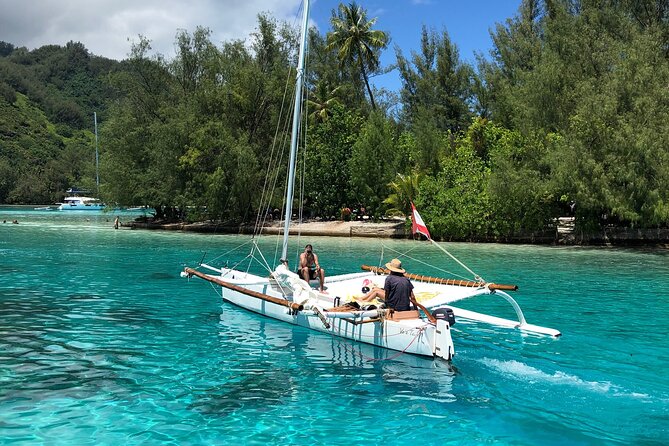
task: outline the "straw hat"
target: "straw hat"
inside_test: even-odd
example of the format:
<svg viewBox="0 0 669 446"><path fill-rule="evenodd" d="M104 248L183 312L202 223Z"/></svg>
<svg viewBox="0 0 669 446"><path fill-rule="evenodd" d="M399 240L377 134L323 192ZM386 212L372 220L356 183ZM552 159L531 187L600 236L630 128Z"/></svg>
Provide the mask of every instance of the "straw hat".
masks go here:
<svg viewBox="0 0 669 446"><path fill-rule="evenodd" d="M387 269L393 272L401 273L405 273L405 271L402 267L401 261L399 259L395 258L385 265Z"/></svg>

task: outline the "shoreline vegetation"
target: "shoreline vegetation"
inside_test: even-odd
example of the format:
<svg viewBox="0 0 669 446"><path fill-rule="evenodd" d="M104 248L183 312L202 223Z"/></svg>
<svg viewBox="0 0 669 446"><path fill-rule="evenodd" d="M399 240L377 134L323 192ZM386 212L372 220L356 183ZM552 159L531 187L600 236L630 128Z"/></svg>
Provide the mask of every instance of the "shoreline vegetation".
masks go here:
<svg viewBox="0 0 669 446"><path fill-rule="evenodd" d="M669 249L669 228L638 228L610 225L588 231L578 227L574 217L558 217L553 224L540 231L527 231L509 236L497 236L433 237L436 241L455 242L517 244L551 245L558 246L608 246L631 247L656 247ZM297 223L294 218L289 231L293 235L339 237L385 238L405 239L412 238L410 220L399 217L378 220L362 219L341 220L312 218ZM235 223L213 220L189 222L184 220L159 218L144 216L131 219L122 215L118 228L151 230L178 231L214 234L254 234L254 225L249 223ZM283 234L283 220L274 219L267 222L261 232L265 235ZM34 208L39 205L16 205L2 204L1 206L11 208ZM11 223L16 219L0 217L6 223Z"/></svg>
<svg viewBox="0 0 669 446"><path fill-rule="evenodd" d="M567 217L561 217L553 228L548 228L544 231L501 237L440 238L439 241L486 243L523 244L577 246L653 246L669 248L669 229L665 228L647 229L648 228L606 227L598 231L588 232L575 229L572 220ZM322 220L312 220L291 224L290 234L307 236L354 237L385 238L411 238L410 228L404 220L395 219L389 221L375 222L364 220L347 221L337 220L328 221ZM255 228L249 224L233 224L213 221L188 223L157 220L135 221L122 222L121 227L129 229L166 230L217 234L253 234ZM274 221L266 224L262 232L266 235L283 234L283 221Z"/></svg>
<svg viewBox="0 0 669 446"><path fill-rule="evenodd" d="M327 220L365 216L373 222L390 215L409 215L413 202L436 240L559 244L667 244L669 223L669 88L669 2L657 7L653 0L596 3L522 0L517 13L491 30L492 50L472 64L462 59L448 34L423 27L415 33L422 46L408 54L397 48L392 63L402 82L396 91L375 90L368 80L392 67L379 64L383 53L392 50L383 24L354 2L332 10L331 28L310 31L308 75L303 77L306 102L300 148L293 162L301 168L295 183L303 186L297 200L307 216ZM268 15L259 15L256 32L242 40L215 41L210 29L177 30L173 56L155 53L146 37L133 44L127 60L115 61L92 55L80 41L29 49L0 41L0 203L59 203L71 188L96 191L95 198L124 207L140 203L156 210L156 219L198 221L251 222L256 210L281 208L291 128L285 97L291 97L296 63L297 29ZM99 172L92 158L99 132ZM236 233L247 229L234 226L225 231Z"/></svg>

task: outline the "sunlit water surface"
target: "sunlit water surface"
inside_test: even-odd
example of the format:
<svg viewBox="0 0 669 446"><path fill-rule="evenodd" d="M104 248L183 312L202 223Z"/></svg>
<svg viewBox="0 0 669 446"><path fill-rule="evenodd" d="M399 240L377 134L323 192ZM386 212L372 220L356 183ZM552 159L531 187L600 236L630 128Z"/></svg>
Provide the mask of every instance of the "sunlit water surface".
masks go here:
<svg viewBox="0 0 669 446"><path fill-rule="evenodd" d="M521 290L515 294L529 322L562 330L560 340L460 322L453 327L457 353L452 363L400 355L283 324L222 303L215 289L205 282L179 278L183 264L195 265L202 259L217 264L216 256L247 242L246 246L227 255L233 262L247 255L249 237L113 229L113 215L50 211L2 207L0 215L0 259L0 444L186 444L407 445L479 444L520 445L663 445L669 443L669 346L669 258L667 249L566 248L447 243L443 245L489 281L518 284ZM301 237L292 248L312 242L329 274L358 269L361 262L374 265L404 253L406 269L444 276L446 272L426 269L419 260L458 274L462 272L425 242ZM462 305L512 318L509 305L490 295ZM268 237L259 241L270 263L275 261L276 238Z"/></svg>

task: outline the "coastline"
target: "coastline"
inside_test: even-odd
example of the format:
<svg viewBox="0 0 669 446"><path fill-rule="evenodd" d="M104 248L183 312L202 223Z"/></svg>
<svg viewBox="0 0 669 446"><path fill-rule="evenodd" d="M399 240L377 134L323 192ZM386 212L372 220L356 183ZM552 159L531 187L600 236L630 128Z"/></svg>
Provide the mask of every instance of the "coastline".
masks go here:
<svg viewBox="0 0 669 446"><path fill-rule="evenodd" d="M652 248L669 249L669 228L634 228L619 226L606 226L596 231L584 232L576 225L574 217L558 217L554 223L542 231L522 233L510 236L450 237L437 238L434 240L446 242L496 243L501 244L524 244L550 246L587 246ZM376 222L365 220L342 221L338 220L310 220L300 224L292 223L290 234L302 234L312 236L386 238L412 238L404 219L395 219ZM123 211L106 212L102 211L95 211L87 213L60 213L51 209L48 215L84 215L92 217L104 216L112 222L114 215L119 215L121 219L119 226L124 229L168 230L217 234L253 234L253 225L235 225L212 221L190 223L143 220L137 220L138 215ZM28 211L46 213L34 209L45 205L12 205L2 204L0 209L9 212L1 218L10 223L17 218L16 212ZM263 230L264 234L283 234L283 222L275 220L267 223ZM24 216L18 214L18 221L22 222Z"/></svg>
<svg viewBox="0 0 669 446"><path fill-rule="evenodd" d="M577 230L567 230L559 226L542 232L524 234L505 237L447 238L438 241L486 243L524 244L567 246L609 246L632 247L657 247L669 249L669 229L636 229L621 227L609 227L597 232L587 233ZM381 222L359 221L310 221L292 224L289 231L290 235L345 237L394 238L410 238L411 234L406 229L404 220L394 220ZM255 231L252 225L228 225L217 222L176 223L158 222L143 222L131 221L120 224L125 229L171 230L204 233L235 234L251 234ZM279 222L271 222L263 228L263 234L283 234L283 224Z"/></svg>
<svg viewBox="0 0 669 446"><path fill-rule="evenodd" d="M313 236L352 237L393 238L404 238L408 237L405 227L404 220L396 220L385 222L372 222L364 221L311 221L291 224L288 234L295 235L299 234ZM176 230L192 232L231 234L251 234L255 231L253 225L229 225L213 222L179 223L144 222L127 222L120 225L124 228L158 230ZM273 222L266 225L263 229L263 234L283 234L283 224L278 222Z"/></svg>

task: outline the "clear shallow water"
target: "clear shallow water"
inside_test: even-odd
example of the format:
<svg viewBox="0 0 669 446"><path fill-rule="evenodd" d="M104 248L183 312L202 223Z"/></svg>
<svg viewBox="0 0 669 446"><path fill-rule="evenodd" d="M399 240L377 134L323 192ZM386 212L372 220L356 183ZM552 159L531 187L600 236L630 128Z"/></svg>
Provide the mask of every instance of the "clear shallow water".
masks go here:
<svg viewBox="0 0 669 446"><path fill-rule="evenodd" d="M669 252L665 250L634 250L462 244L446 244L450 251L490 281L519 284L520 292L515 294L529 322L561 329L563 337L557 340L459 322L454 331L457 354L452 364L404 355L387 361L393 353L328 337L257 316L220 302L215 289L199 280L189 282L179 277L183 262L193 266L205 255L208 261L250 239L243 237L112 229L113 215L33 211L25 208L0 208L0 257L0 444L387 444L510 444L573 445L628 444L659 445L669 443L669 343L666 326L669 315ZM437 251L419 242L329 238L304 238L295 244L313 243L328 273L348 271L363 263L378 264L382 244L387 259L396 255L393 250L456 270ZM508 303L487 296L465 306L512 317ZM261 241L271 260L276 240L270 237ZM407 268L433 274L414 261L406 260ZM249 250L243 249L231 257L241 260Z"/></svg>

